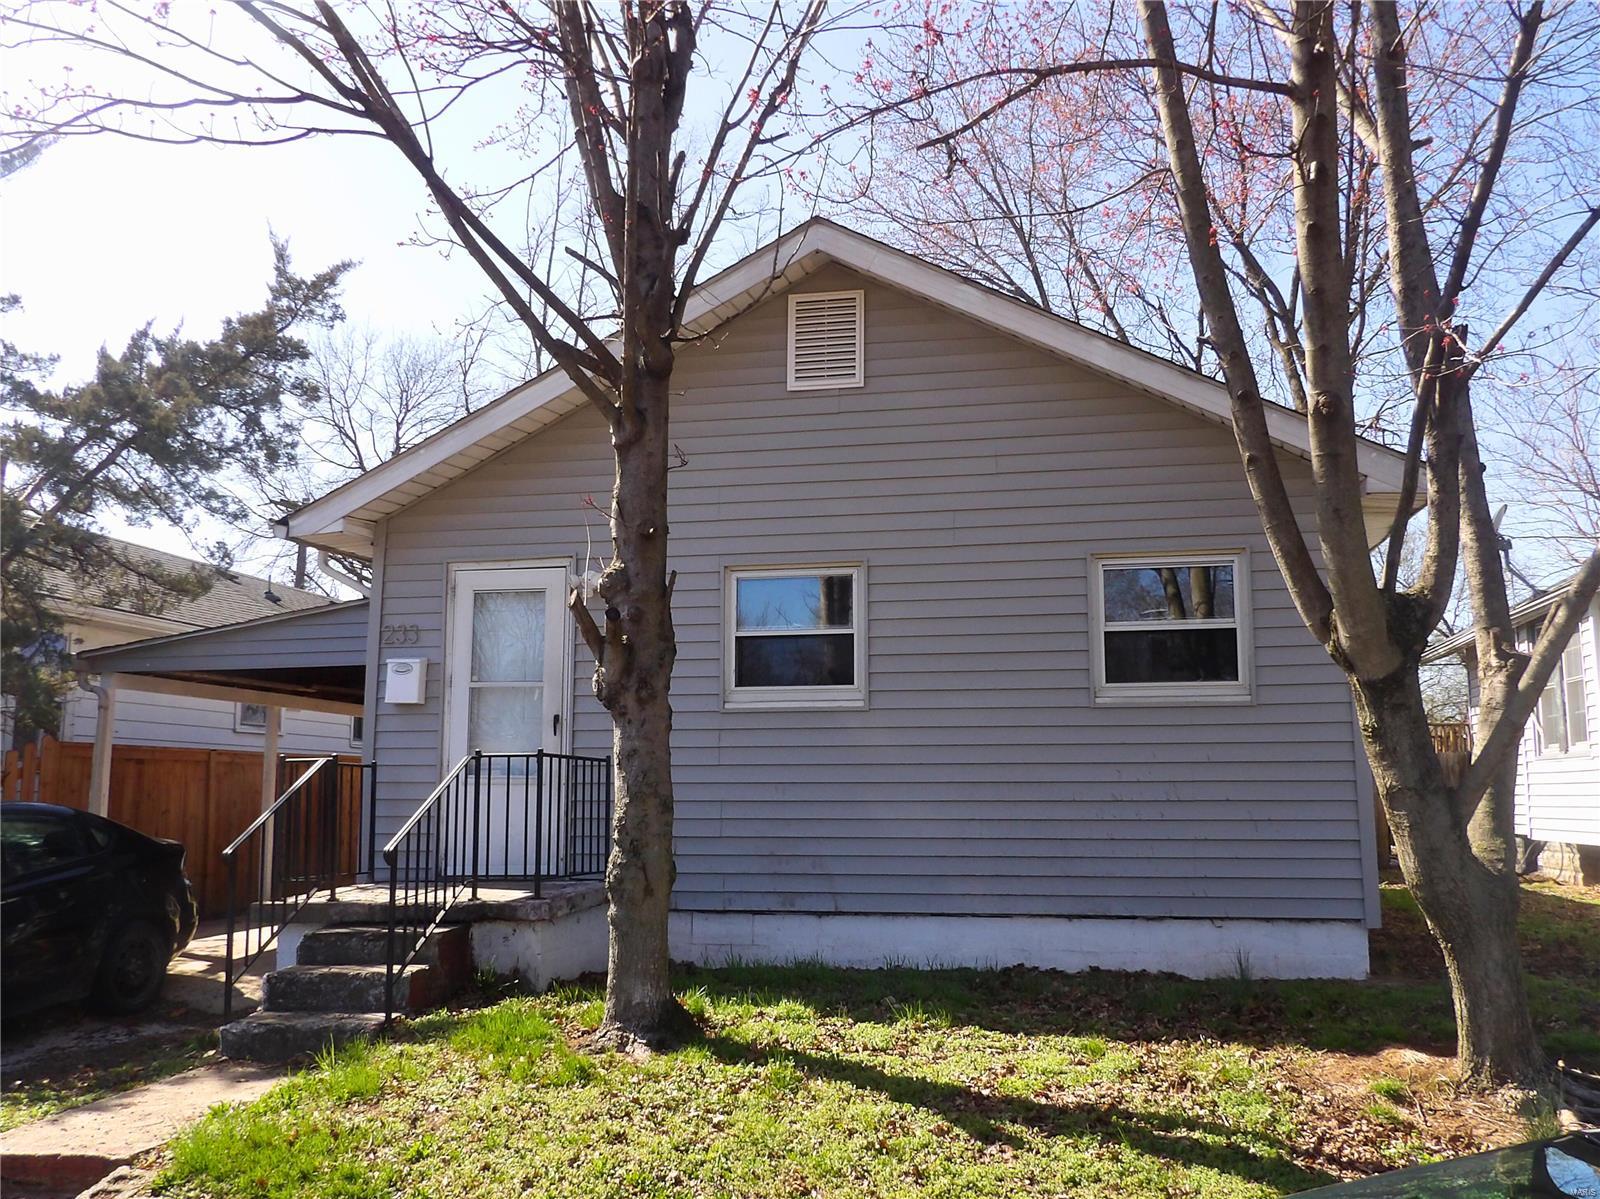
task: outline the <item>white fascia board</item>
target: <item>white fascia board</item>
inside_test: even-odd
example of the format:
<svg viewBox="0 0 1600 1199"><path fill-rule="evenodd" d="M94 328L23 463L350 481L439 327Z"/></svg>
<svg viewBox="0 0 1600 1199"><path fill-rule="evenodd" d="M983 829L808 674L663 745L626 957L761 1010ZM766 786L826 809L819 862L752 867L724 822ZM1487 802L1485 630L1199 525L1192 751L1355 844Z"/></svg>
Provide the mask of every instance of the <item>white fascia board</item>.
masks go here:
<svg viewBox="0 0 1600 1199"><path fill-rule="evenodd" d="M1514 627L1540 617L1566 598L1576 580L1576 575L1544 593L1524 601L1510 609L1509 616ZM1422 663L1430 664L1451 656L1462 655L1476 656L1476 625L1470 626L1430 646L1422 656Z"/></svg>
<svg viewBox="0 0 1600 1199"><path fill-rule="evenodd" d="M516 421L565 397L582 398L563 371L554 369L503 396L487 406L440 431L432 437L290 515L278 524L286 537L341 552L370 554L374 520L354 516L410 479L434 469ZM569 411L577 404L567 404L559 414Z"/></svg>

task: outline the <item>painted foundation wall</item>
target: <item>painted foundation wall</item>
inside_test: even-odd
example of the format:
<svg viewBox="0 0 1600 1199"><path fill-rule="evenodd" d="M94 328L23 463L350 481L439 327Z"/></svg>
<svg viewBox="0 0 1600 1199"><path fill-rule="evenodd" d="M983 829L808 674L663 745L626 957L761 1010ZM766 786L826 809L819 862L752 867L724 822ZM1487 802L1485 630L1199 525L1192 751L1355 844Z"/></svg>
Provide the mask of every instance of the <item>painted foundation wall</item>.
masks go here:
<svg viewBox="0 0 1600 1199"><path fill-rule="evenodd" d="M1139 971L1167 971L1194 978L1248 976L1262 978L1365 978L1369 968L1367 931L1357 921L1152 920L874 916L809 916L792 914L675 912L669 930L672 958L710 966L739 962L779 963L817 960L833 966L872 968L885 966L1002 968L1016 964L1075 972L1093 968Z"/></svg>
<svg viewBox="0 0 1600 1199"><path fill-rule="evenodd" d="M604 972L607 966L608 938L605 906L596 906L549 921L481 921L471 924L471 946L474 967L517 976L534 989L543 990L554 982L573 979L585 973Z"/></svg>

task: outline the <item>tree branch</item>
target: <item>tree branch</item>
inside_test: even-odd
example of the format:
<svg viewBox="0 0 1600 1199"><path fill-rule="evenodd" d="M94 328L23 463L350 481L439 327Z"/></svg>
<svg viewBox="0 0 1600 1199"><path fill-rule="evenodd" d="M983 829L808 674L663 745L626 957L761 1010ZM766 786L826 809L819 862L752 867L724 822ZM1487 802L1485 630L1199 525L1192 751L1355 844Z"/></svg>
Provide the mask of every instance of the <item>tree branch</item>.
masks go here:
<svg viewBox="0 0 1600 1199"><path fill-rule="evenodd" d="M1318 640L1328 645L1332 637L1332 598L1314 564L1289 498L1266 421L1265 409L1210 218L1209 203L1166 12L1161 0L1141 0L1140 10L1155 68L1155 92L1191 263L1229 393L1234 430L1246 477L1268 540L1302 619Z"/></svg>

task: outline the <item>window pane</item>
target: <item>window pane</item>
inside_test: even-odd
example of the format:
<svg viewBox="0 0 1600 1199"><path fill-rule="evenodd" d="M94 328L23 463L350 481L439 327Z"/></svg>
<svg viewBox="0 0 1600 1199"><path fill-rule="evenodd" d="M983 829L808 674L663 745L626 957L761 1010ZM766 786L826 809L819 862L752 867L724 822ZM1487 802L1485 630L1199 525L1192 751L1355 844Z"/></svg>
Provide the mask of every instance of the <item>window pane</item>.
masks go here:
<svg viewBox="0 0 1600 1199"><path fill-rule="evenodd" d="M1105 637L1106 683L1239 682L1237 632L1231 629L1191 629L1193 630L1108 632Z"/></svg>
<svg viewBox="0 0 1600 1199"><path fill-rule="evenodd" d="M1210 564L1111 568L1104 570L1105 619L1108 623L1161 620L1233 619L1235 615L1233 565Z"/></svg>
<svg viewBox="0 0 1600 1199"><path fill-rule="evenodd" d="M852 575L813 576L739 578L737 582L737 630L806 630L832 628L848 629L852 627Z"/></svg>
<svg viewBox="0 0 1600 1199"><path fill-rule="evenodd" d="M736 637L734 682L736 687L801 687L854 685L855 638L853 634L814 634L813 635Z"/></svg>
<svg viewBox="0 0 1600 1199"><path fill-rule="evenodd" d="M523 681L543 681L545 592L541 590L476 591L473 598L472 657L472 682Z"/></svg>
<svg viewBox="0 0 1600 1199"><path fill-rule="evenodd" d="M1581 644L1576 636L1564 653L1560 672L1565 691L1565 697L1568 745L1579 745L1588 742L1585 684Z"/></svg>
<svg viewBox="0 0 1600 1199"><path fill-rule="evenodd" d="M1541 694L1536 715L1538 742L1541 752L1559 752L1564 750L1562 704L1560 674L1559 667Z"/></svg>
<svg viewBox="0 0 1600 1199"><path fill-rule="evenodd" d="M531 752L541 748L543 728L543 685L474 687L469 688L467 750L481 749L485 752Z"/></svg>

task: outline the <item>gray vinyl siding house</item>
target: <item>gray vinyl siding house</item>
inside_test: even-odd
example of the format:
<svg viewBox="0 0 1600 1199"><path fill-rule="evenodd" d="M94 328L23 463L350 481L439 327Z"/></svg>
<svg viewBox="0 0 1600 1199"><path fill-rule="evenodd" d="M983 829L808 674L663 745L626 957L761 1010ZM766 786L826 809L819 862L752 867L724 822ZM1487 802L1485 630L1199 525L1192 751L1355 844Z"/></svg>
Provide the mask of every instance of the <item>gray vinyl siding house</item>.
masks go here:
<svg viewBox="0 0 1600 1199"><path fill-rule="evenodd" d="M708 336L680 351L671 429L685 462L671 473L671 559L679 652L673 687L676 809L674 955L1129 966L1217 974L1247 958L1259 974L1359 975L1366 970L1365 929L1377 920L1370 786L1343 677L1302 626L1262 535L1215 384L1036 312L826 222L814 222L710 282L694 312ZM367 630L366 721L376 768L381 842L425 799L465 743L451 733L450 695L465 665L452 639L455 582L499 569L553 570L572 581L606 560L611 457L603 421L560 380L546 377L290 518L285 533L316 546L371 555L375 578ZM1202 696L1107 686L1102 572L1146 557L1222 563L1232 581L1238 678ZM823 702L744 703L735 668L734 580L776 570L850 578L857 672ZM858 293L859 384L791 387L791 297ZM609 754L610 720L590 693L591 662L569 618L554 624L564 676L542 711L561 749ZM396 657L426 663L421 703L389 703L382 678ZM1375 527L1396 490L1397 458L1367 448ZM1283 469L1307 530L1313 523L1309 465L1286 448ZM1083 348L1076 360L1043 344L1059 329ZM1178 398L1128 381L1149 371Z"/></svg>

